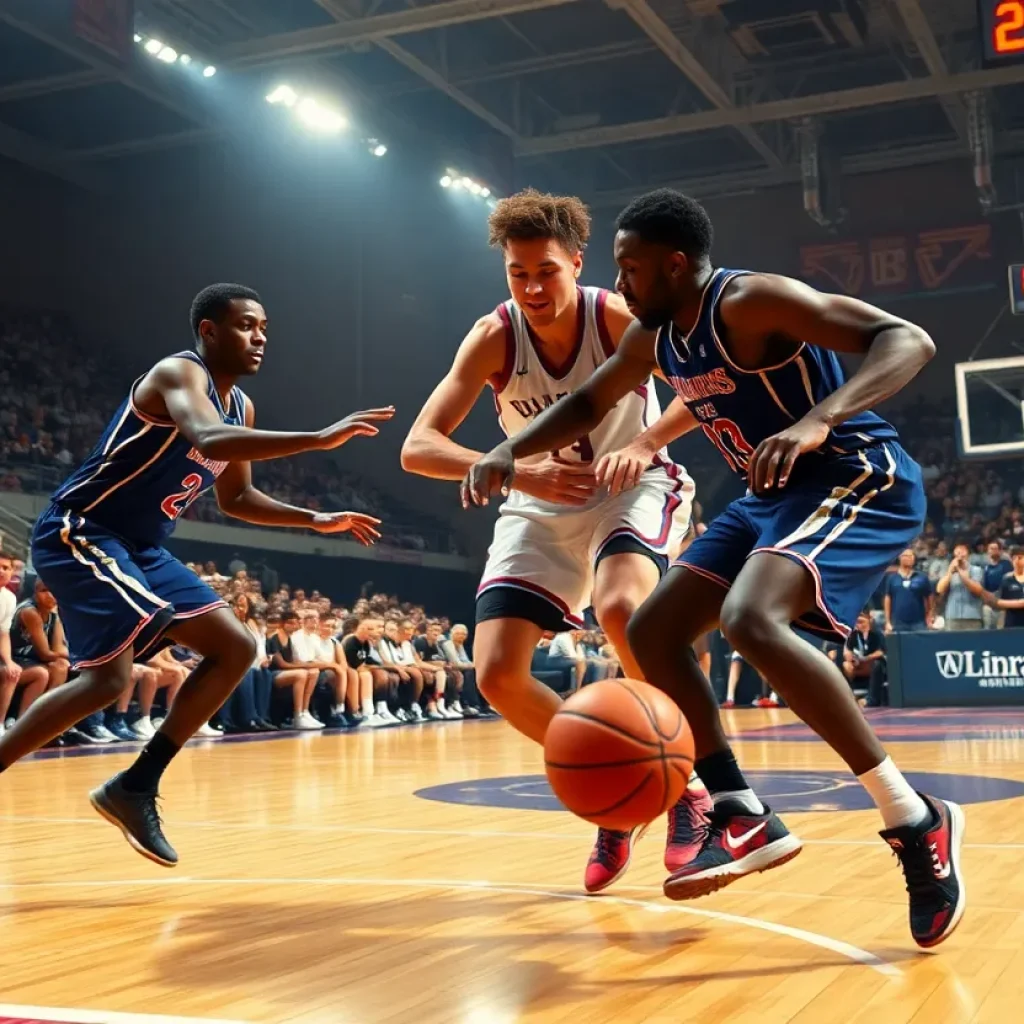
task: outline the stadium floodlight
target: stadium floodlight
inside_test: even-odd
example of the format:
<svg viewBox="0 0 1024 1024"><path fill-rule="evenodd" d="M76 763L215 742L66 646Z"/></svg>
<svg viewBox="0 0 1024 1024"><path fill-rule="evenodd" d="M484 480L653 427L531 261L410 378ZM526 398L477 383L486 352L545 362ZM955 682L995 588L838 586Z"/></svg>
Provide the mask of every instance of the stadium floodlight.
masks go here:
<svg viewBox="0 0 1024 1024"><path fill-rule="evenodd" d="M483 190L481 186L475 181L471 181L470 185L468 187L470 192L475 195L481 195Z"/></svg>
<svg viewBox="0 0 1024 1024"><path fill-rule="evenodd" d="M441 177L439 184L444 188L448 188L452 187L453 183L453 178L449 174L445 174L445 175Z"/></svg>
<svg viewBox="0 0 1024 1024"><path fill-rule="evenodd" d="M382 144L377 144L372 150L372 154L376 157L383 157L388 151L386 146Z"/></svg>
<svg viewBox="0 0 1024 1024"><path fill-rule="evenodd" d="M463 176L460 180L460 186L467 189L467 190L471 188L473 184L472 180L467 176Z"/></svg>
<svg viewBox="0 0 1024 1024"><path fill-rule="evenodd" d="M484 187L480 190L480 195L484 198L488 198L491 194L490 188Z"/></svg>
<svg viewBox="0 0 1024 1024"><path fill-rule="evenodd" d="M289 107L293 107L299 98L296 93L289 85L283 84L278 86L270 93L266 97L266 101L271 104L282 104Z"/></svg>
<svg viewBox="0 0 1024 1024"><path fill-rule="evenodd" d="M136 44L141 43L143 39L143 37L137 33L134 33L133 39Z"/></svg>
<svg viewBox="0 0 1024 1024"><path fill-rule="evenodd" d="M187 66L191 65L192 59L189 54L184 53L179 56L179 61L182 65Z"/></svg>
<svg viewBox="0 0 1024 1024"><path fill-rule="evenodd" d="M216 66L209 65L204 68L203 73L204 78L210 78L214 76L217 72Z"/></svg>
<svg viewBox="0 0 1024 1024"><path fill-rule="evenodd" d="M322 106L314 99L307 97L298 104L297 112L301 120L311 129L327 133L337 133L347 125L346 119L336 112Z"/></svg>
<svg viewBox="0 0 1024 1024"><path fill-rule="evenodd" d="M165 63L171 64L177 61L178 55L177 51L170 46L166 46L161 49L157 55L157 59Z"/></svg>
<svg viewBox="0 0 1024 1024"><path fill-rule="evenodd" d="M160 41L156 39L150 39L146 41L144 48L149 54L156 55L162 51L166 46Z"/></svg>

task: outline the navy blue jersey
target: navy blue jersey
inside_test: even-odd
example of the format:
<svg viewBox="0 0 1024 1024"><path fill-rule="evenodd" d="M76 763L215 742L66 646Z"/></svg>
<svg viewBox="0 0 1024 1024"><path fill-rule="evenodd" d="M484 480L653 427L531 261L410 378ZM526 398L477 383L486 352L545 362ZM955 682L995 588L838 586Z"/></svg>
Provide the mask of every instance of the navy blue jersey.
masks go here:
<svg viewBox="0 0 1024 1024"><path fill-rule="evenodd" d="M140 546L159 546L173 530L175 521L200 494L209 489L228 464L207 459L180 433L172 420L153 417L136 407L133 399L138 379L85 462L63 483L53 496L54 503L104 526L112 532ZM247 398L237 386L232 389L226 409L208 372L208 396L226 424L244 425ZM201 358L195 351L184 351L173 356L193 361L206 368Z"/></svg>
<svg viewBox="0 0 1024 1024"><path fill-rule="evenodd" d="M13 615L10 633L12 656L17 661L34 661L37 657L34 642L22 619L22 612L29 608L35 609L40 615L44 634L48 642L52 646L54 633L59 614L55 610L44 616L35 605L34 600L30 599L20 602L17 606Z"/></svg>
<svg viewBox="0 0 1024 1024"><path fill-rule="evenodd" d="M737 275L751 272L722 269L715 271L706 287L697 321L687 336L671 324L661 330L655 347L659 369L699 422L703 430L735 472L745 478L750 456L763 440L787 428L842 385L847 380L841 363L834 352L806 343L782 363L757 371L743 370L731 360L721 341L722 327L719 316L719 299L726 284ZM899 441L894 427L871 411L858 414L832 429L819 454L848 454L882 442ZM811 471L818 460L806 455L797 462L794 477Z"/></svg>

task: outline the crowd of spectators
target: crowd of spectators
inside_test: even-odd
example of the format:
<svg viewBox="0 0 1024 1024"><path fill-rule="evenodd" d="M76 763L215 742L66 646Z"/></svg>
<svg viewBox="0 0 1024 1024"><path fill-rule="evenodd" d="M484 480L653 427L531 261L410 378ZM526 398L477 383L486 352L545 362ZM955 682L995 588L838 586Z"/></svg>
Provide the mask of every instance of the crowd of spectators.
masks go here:
<svg viewBox="0 0 1024 1024"><path fill-rule="evenodd" d="M212 563L189 566L214 589L255 638L258 653L249 671L223 707L197 734L204 738L275 731L377 728L493 715L477 689L467 626L428 616L424 608L385 594L362 595L349 606L335 603L327 595L282 584L270 593L241 566L226 576ZM56 602L42 581L25 572L24 563L0 552L0 733L46 691L64 684L72 674ZM194 652L174 645L134 665L131 682L117 702L53 741L53 747L146 740L152 737L192 668L199 662Z"/></svg>
<svg viewBox="0 0 1024 1024"><path fill-rule="evenodd" d="M69 320L59 315L0 309L0 492L48 493L86 457L132 382L115 357L94 352L82 343ZM278 499L316 510L344 510L370 513L386 521L382 544L413 550L458 553L457 541L450 530L376 487L360 475L338 469L327 455L315 453L303 457L259 463L253 466L254 483ZM212 522L225 522L212 495L205 495L187 509L183 518ZM248 525L232 520L232 525Z"/></svg>

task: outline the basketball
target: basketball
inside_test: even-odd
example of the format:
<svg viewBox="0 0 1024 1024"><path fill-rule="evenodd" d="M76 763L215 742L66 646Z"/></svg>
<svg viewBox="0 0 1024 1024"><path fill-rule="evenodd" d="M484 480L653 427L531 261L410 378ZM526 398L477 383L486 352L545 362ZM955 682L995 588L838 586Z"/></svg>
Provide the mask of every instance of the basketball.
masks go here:
<svg viewBox="0 0 1024 1024"><path fill-rule="evenodd" d="M663 692L642 681L628 679L602 681L585 687L569 698L555 716L547 730L544 747L547 777L555 794L566 808L587 821L607 828L625 830L652 821L676 803L683 794L692 769L694 754L693 735L679 708Z"/></svg>

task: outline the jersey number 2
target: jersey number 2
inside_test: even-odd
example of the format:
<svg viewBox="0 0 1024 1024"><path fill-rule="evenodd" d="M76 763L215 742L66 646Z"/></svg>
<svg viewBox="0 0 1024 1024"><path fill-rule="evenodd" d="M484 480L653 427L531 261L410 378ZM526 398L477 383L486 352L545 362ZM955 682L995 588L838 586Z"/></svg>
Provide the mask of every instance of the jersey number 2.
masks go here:
<svg viewBox="0 0 1024 1024"><path fill-rule="evenodd" d="M169 519L176 520L194 499L201 489L203 481L201 476L197 474L190 474L182 480L181 485L185 490L168 496L161 504L161 509Z"/></svg>
<svg viewBox="0 0 1024 1024"><path fill-rule="evenodd" d="M564 461L575 461L570 457L570 453L577 455L579 463L592 463L594 460L594 453L591 441L589 435L585 435L580 438L572 445L564 449L556 450L552 452L553 456Z"/></svg>
<svg viewBox="0 0 1024 1024"><path fill-rule="evenodd" d="M732 420L725 418L719 418L709 423L702 423L701 426L705 434L720 451L730 466L737 472L745 472L749 465L749 461L755 449L746 441L738 425Z"/></svg>

